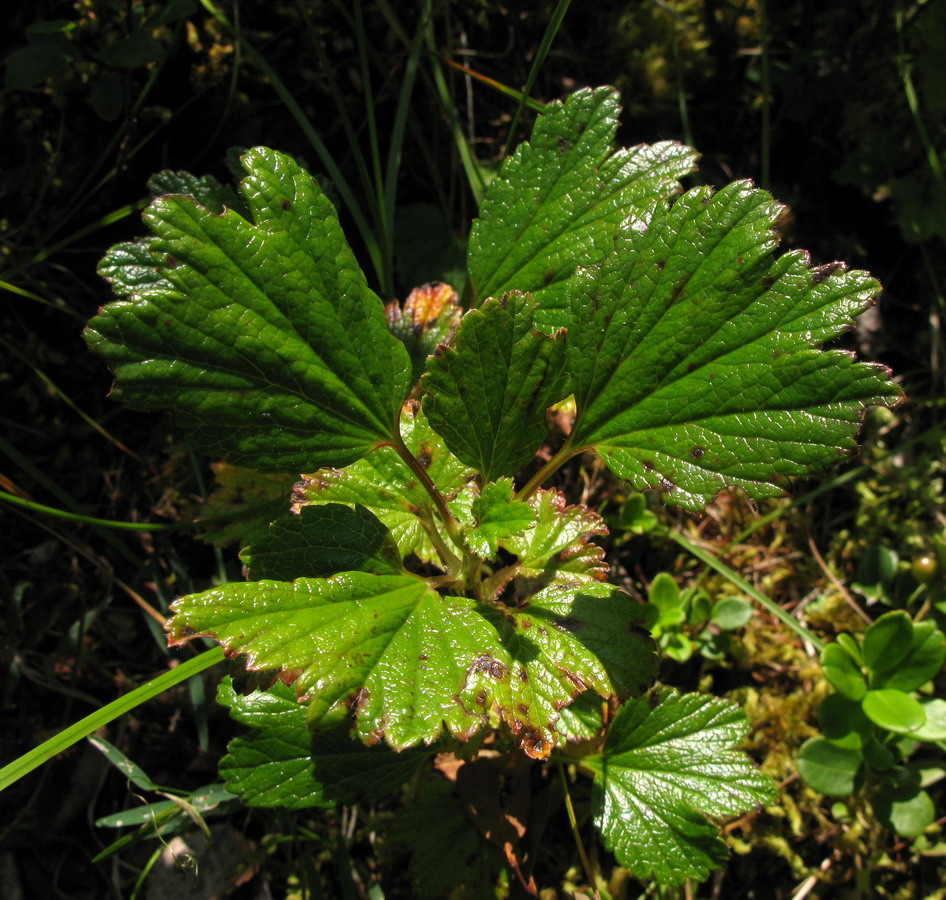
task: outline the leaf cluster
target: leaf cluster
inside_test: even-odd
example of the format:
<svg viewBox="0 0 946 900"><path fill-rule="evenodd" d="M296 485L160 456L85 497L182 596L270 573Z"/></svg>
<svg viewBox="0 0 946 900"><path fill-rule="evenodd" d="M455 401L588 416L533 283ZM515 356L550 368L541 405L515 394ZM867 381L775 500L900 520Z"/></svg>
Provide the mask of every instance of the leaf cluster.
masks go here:
<svg viewBox="0 0 946 900"><path fill-rule="evenodd" d="M551 105L489 187L468 243L469 310L462 314L452 289L430 285L387 307L368 285L324 192L294 160L264 147L245 153L239 197L210 181L170 173L144 217L152 236L113 248L100 268L119 296L90 322L86 338L116 372L115 396L139 410L169 410L197 449L261 471L299 475L292 508L242 550L251 579L178 599L167 631L173 646L206 635L279 681L267 692L241 695L225 684L220 699L252 731L233 743L223 766L228 788L251 804L297 806L350 802L409 779L433 746L512 734L528 756L545 761L567 740L585 739L596 786L595 816L605 842L634 873L671 883L704 876L722 860L723 846L704 817L733 815L772 796L769 784L733 746L744 734L744 715L718 700L653 691L657 660L642 607L605 581L608 569L593 538L606 530L600 515L544 485L565 462L585 452L596 452L615 475L688 509L699 510L723 487L736 485L757 499L780 493L787 478L830 464L852 448L863 407L899 397L883 370L821 348L871 302L877 283L839 263L812 269L804 252L773 256L780 206L748 183L676 193L696 154L673 142L614 150L619 99L602 87ZM610 726L568 708L588 691L621 707ZM552 439L547 410L571 397L576 413L567 435ZM666 631L678 603L652 600Z"/></svg>

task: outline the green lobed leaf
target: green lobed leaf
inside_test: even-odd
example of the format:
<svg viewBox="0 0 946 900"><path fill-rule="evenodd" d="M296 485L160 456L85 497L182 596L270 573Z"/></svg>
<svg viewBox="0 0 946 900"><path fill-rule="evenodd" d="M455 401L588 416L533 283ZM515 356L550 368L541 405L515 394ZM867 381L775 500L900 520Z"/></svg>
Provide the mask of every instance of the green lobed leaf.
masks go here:
<svg viewBox="0 0 946 900"><path fill-rule="evenodd" d="M481 309L468 312L460 323L452 346L444 347L429 363L423 381L426 393L423 403L431 424L456 456L479 471L487 482L512 475L532 459L549 432L545 410L568 394L563 376L564 336L551 337L533 329L535 303L531 296L513 292L487 301Z"/></svg>
<svg viewBox="0 0 946 900"><path fill-rule="evenodd" d="M436 739L444 728L464 740L486 725L494 709L519 736L526 753L536 758L548 757L558 737L553 728L561 709L589 687L605 697L644 690L653 680L657 667L650 640L637 624L638 608L628 596L602 583L549 588L521 608L501 611L466 598L440 595L419 578L348 572L326 579L229 584L177 600L167 628L172 647L199 636L215 637L230 655L246 654L248 669L278 669L300 697L313 699L308 721L316 724L339 700L354 697L355 734L369 744L384 736L395 750Z"/></svg>
<svg viewBox="0 0 946 900"><path fill-rule="evenodd" d="M482 491L473 501L471 509L475 524L465 532L466 539L472 549L484 560L495 557L500 540L521 535L536 522L537 514L529 502L513 499L513 483L511 478L503 478L498 481L484 485Z"/></svg>
<svg viewBox="0 0 946 900"><path fill-rule="evenodd" d="M322 469L305 477L295 488L293 506L297 509L309 504L332 502L365 506L391 531L403 558L413 552L424 562L436 559L436 552L421 524L419 516L434 517L431 497L393 449L382 447L369 456L342 470ZM446 447L443 441L430 427L419 404L409 401L402 416L401 433L407 447L417 457L440 492L449 500L455 498L475 472L460 462Z"/></svg>
<svg viewBox="0 0 946 900"><path fill-rule="evenodd" d="M237 694L229 678L225 678L218 687L217 701L229 709L232 717L252 730L230 741L227 754L220 762L219 770L227 790L237 795L249 806L299 809L314 806L331 807L336 802L325 795L326 785L314 778L311 760L311 735L307 728L305 707L299 705L292 689L278 683L266 692L255 691L245 697Z"/></svg>
<svg viewBox="0 0 946 900"><path fill-rule="evenodd" d="M577 91L563 103L551 103L537 119L530 142L521 145L490 184L478 219L474 222L469 241L468 268L477 304L513 289L535 294L544 328L561 327L567 284L578 267L597 263L609 252L614 234L628 215L643 215L654 203L679 191L678 179L693 170L696 152L672 141L613 151L619 109L618 96L612 87Z"/></svg>
<svg viewBox="0 0 946 900"><path fill-rule="evenodd" d="M398 754L381 745L370 748L351 738L346 727L310 732L306 723L306 708L298 703L293 690L278 681L270 690L242 696L236 692L230 679L226 677L218 689L218 701L229 710L233 719L251 727L249 732L232 740L219 768L229 790L238 793L247 805L296 809L314 805L329 806L377 800L389 794L410 778L428 756L427 752L409 751Z"/></svg>
<svg viewBox="0 0 946 900"><path fill-rule="evenodd" d="M411 849L410 873L413 884L413 896L421 900L439 900L444 897L459 896L478 900L495 897L497 876L504 867L500 851L482 835L450 782L442 780L422 782L418 796L408 805L393 823L392 834ZM463 894L457 894L457 887L463 885Z"/></svg>
<svg viewBox="0 0 946 900"><path fill-rule="evenodd" d="M846 272L838 262L812 270L803 251L771 258L776 242L773 229L782 210L768 194L740 181L713 194L705 187L687 192L671 206L661 202L651 216L631 221L602 265L580 270L571 284L567 360L579 413L570 440L575 450L595 447L614 472L640 489L661 489L670 501L694 510L703 508L723 486L737 486L758 498L779 494L782 480L831 463L853 447L860 416L866 404L895 400L901 395L880 367L855 363L847 353L813 349L835 336L867 306L880 287L864 272Z"/></svg>
<svg viewBox="0 0 946 900"><path fill-rule="evenodd" d="M630 702L619 711L610 727L603 754L584 760L596 772L593 799L595 820L606 845L639 880L654 878L662 884L677 885L689 878L701 880L725 862L726 848L715 825L705 819L738 814L774 798L774 784L743 753L733 749L749 730L744 711L730 703L700 694L679 694L663 687L652 694Z"/></svg>
<svg viewBox="0 0 946 900"><path fill-rule="evenodd" d="M90 323L86 333L88 343L110 363L116 375L115 396L136 409L173 411L176 421L199 449L265 471L303 471L319 465L344 466L395 438L401 404L410 387L410 362L403 346L387 329L382 302L369 288L340 229L334 208L310 176L291 159L266 148L254 148L242 158L248 175L241 187L255 221L247 221L231 208L216 216L187 196L158 197L143 216L156 236L149 246L162 280L139 289L130 300L110 303Z"/></svg>
<svg viewBox="0 0 946 900"><path fill-rule="evenodd" d="M806 741L800 749L797 764L799 773L806 783L820 793L830 796L845 796L854 792L857 778L863 763L863 757L858 750L839 746L823 737L815 737Z"/></svg>
<svg viewBox="0 0 946 900"><path fill-rule="evenodd" d="M553 582L568 583L605 580L609 569L604 560L604 549L590 541L593 536L609 534L602 518L581 504L567 505L564 494L555 490L539 490L527 501L537 514L535 524L520 534L511 536L501 542L504 548L517 555L519 578L541 584Z"/></svg>
<svg viewBox="0 0 946 900"><path fill-rule="evenodd" d="M128 297L149 289L169 292L173 290L171 283L163 276L154 250L155 238L142 238L132 243L121 243L111 247L98 265L98 273L111 283L113 292L119 297Z"/></svg>
<svg viewBox="0 0 946 900"><path fill-rule="evenodd" d="M152 175L148 182L148 188L153 198L170 194L190 195L202 206L216 215L222 215L228 207L234 209L247 219L250 215L250 209L245 200L232 186L223 184L211 175L199 177L182 171L163 170Z"/></svg>
<svg viewBox="0 0 946 900"><path fill-rule="evenodd" d="M361 571L379 574L399 574L403 571L400 554L388 530L370 511L358 505L353 509L338 503L301 507L298 513L288 513L277 519L249 545L241 551L240 558L247 567L252 580L276 580L287 581L297 577L323 577L347 571Z"/></svg>

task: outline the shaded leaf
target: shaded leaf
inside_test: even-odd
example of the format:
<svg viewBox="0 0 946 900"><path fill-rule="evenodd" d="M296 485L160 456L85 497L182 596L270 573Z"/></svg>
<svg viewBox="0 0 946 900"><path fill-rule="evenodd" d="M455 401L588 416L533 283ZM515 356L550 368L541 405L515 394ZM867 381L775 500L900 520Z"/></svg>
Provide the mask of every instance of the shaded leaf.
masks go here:
<svg viewBox="0 0 946 900"><path fill-rule="evenodd" d="M496 897L495 883L503 865L502 855L477 829L450 782L440 780L423 782L417 796L394 822L393 835L412 850L410 870L415 896L421 900L435 900L452 895L460 884L465 888L463 895L478 900Z"/></svg>
<svg viewBox="0 0 946 900"><path fill-rule="evenodd" d="M230 209L216 216L185 195L159 197L143 216L156 235L148 249L159 262L161 281L138 290L129 301L109 303L91 322L85 335L91 346L105 357L116 373L115 396L140 410L169 409L199 449L229 458L231 462L269 471L303 471L317 465L345 466L395 437L401 403L410 386L410 364L403 346L387 330L382 302L370 290L340 230L334 208L309 175L287 156L259 147L242 157L248 174L241 186L256 223L251 223Z"/></svg>
<svg viewBox="0 0 946 900"><path fill-rule="evenodd" d="M219 770L228 791L240 796L245 805L297 809L313 806L331 807L336 802L325 795L325 785L314 777L310 756L311 735L306 726L306 709L298 703L292 689L278 683L268 691L241 696L235 692L230 679L226 677L218 688L217 701L230 710L231 717L252 729L248 733L232 740L228 746L228 753L220 762Z"/></svg>
<svg viewBox="0 0 946 900"><path fill-rule="evenodd" d="M579 265L586 266L599 262L610 250L614 234L628 215L642 215L659 200L679 191L678 179L694 169L695 151L673 142L612 151L619 109L617 93L609 87L577 91L562 103L552 102L537 119L530 142L522 144L491 183L469 239L468 268L477 303L512 290L534 293L545 329L563 326L562 310L567 307L565 287Z"/></svg>
<svg viewBox="0 0 946 900"><path fill-rule="evenodd" d="M917 623L911 623L912 631L909 648L905 656L894 665L890 665L887 658L882 657L874 663L874 686L880 688L891 688L909 692L917 690L938 674L946 658L946 638L933 621L924 621Z"/></svg>
<svg viewBox="0 0 946 900"><path fill-rule="evenodd" d="M429 421L457 457L480 472L487 481L514 474L532 458L547 435L546 410L566 394L563 375L564 341L538 332L533 327L534 301L529 296L513 292L486 302L481 309L466 313L451 345L431 360L423 381L426 394L424 402Z"/></svg>
<svg viewBox="0 0 946 900"><path fill-rule="evenodd" d="M662 687L650 695L628 702L613 719L602 755L583 760L596 772L593 799L595 821L609 850L640 880L654 878L662 884L681 884L688 878L701 880L726 860L726 848L715 826L705 818L738 815L758 804L772 801L775 791L771 779L761 773L745 754L732 748L744 738L749 724L742 710L732 704L700 694L679 694Z"/></svg>
<svg viewBox="0 0 946 900"><path fill-rule="evenodd" d="M276 520L239 554L254 580L268 579L286 581L299 577L322 577L346 571L361 571L379 574L398 574L402 572L401 558L396 545L384 525L364 507L357 506L353 509L337 503L302 507L298 513L287 513Z"/></svg>
<svg viewBox="0 0 946 900"><path fill-rule="evenodd" d="M245 218L249 217L250 210L244 197L240 196L230 185L224 185L211 175L199 177L182 171L163 170L149 177L148 186L149 191L154 198L170 194L178 194L191 196L202 206L216 215L222 215L226 208L234 209Z"/></svg>
<svg viewBox="0 0 946 900"><path fill-rule="evenodd" d="M806 253L792 252L773 260L774 227L781 209L768 195L741 181L712 194L707 188L689 191L670 207L661 202L651 217L634 220L616 241L613 253L599 266L580 270L571 285L567 356L579 410L571 440L575 449L595 447L613 471L640 489L660 489L671 502L700 510L725 486L740 486L752 497L776 496L784 479L832 463L851 449L864 405L898 399L900 392L879 367L855 363L846 353L813 349L816 345L837 335L867 305L880 288L865 272L845 272L841 263L811 270Z"/></svg>

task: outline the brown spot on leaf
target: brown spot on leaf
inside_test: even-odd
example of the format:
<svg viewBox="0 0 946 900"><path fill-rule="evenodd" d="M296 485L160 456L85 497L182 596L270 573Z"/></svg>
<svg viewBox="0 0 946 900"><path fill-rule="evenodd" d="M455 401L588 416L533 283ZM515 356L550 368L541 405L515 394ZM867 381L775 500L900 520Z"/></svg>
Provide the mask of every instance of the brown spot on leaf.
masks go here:
<svg viewBox="0 0 946 900"><path fill-rule="evenodd" d="M568 152L571 147L571 142L564 137L560 136L557 141L559 155L564 155Z"/></svg>
<svg viewBox="0 0 946 900"><path fill-rule="evenodd" d="M529 678L527 670L523 667L519 667L517 674L519 679L523 682L528 682Z"/></svg>
<svg viewBox="0 0 946 900"><path fill-rule="evenodd" d="M475 702L478 706L485 707L487 703L488 699L488 695L485 689L481 689L478 693L475 699Z"/></svg>
<svg viewBox="0 0 946 900"><path fill-rule="evenodd" d="M483 655L476 658L473 662L471 668L472 672L488 674L497 681L501 681L505 679L508 673L506 666L500 661L487 655Z"/></svg>
<svg viewBox="0 0 946 900"><path fill-rule="evenodd" d="M534 759L546 759L550 755L552 748L551 742L545 740L542 734L537 730L530 730L524 734L521 745L525 753L530 757Z"/></svg>
<svg viewBox="0 0 946 900"><path fill-rule="evenodd" d="M641 464L643 469L648 472L653 472L655 467L653 461L649 460L642 460Z"/></svg>
<svg viewBox="0 0 946 900"><path fill-rule="evenodd" d="M288 211L292 209L292 205L291 201L287 198L281 198L280 204L283 210Z"/></svg>
<svg viewBox="0 0 946 900"><path fill-rule="evenodd" d="M669 493L676 489L676 485L667 478L662 476L660 480L660 489L665 492Z"/></svg>
<svg viewBox="0 0 946 900"><path fill-rule="evenodd" d="M167 254L164 259L165 267L171 268L175 267L179 264L179 260L171 254Z"/></svg>
<svg viewBox="0 0 946 900"><path fill-rule="evenodd" d="M417 457L418 461L423 468L429 468L432 462L432 455L428 447L425 444L421 449Z"/></svg>
<svg viewBox="0 0 946 900"><path fill-rule="evenodd" d="M666 264L666 260L660 259L656 260L656 265L659 270L663 270L665 268Z"/></svg>
<svg viewBox="0 0 946 900"><path fill-rule="evenodd" d="M697 460L701 459L704 455L705 449L699 446L695 446L690 449L689 454L693 459Z"/></svg>
<svg viewBox="0 0 946 900"><path fill-rule="evenodd" d="M846 267L843 262L836 261L812 269L810 273L812 285L818 285L839 270L844 271Z"/></svg>

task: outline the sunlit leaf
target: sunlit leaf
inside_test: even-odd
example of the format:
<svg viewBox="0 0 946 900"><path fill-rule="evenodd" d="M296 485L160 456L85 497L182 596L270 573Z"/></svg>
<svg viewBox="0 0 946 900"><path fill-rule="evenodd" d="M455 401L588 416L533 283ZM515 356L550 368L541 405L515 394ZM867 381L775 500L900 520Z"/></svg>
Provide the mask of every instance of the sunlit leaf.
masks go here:
<svg viewBox="0 0 946 900"><path fill-rule="evenodd" d="M602 755L584 760L595 772L594 817L606 845L639 880L654 878L664 885L680 884L688 878L700 880L725 861L726 847L718 835L718 827L705 818L737 815L774 798L774 784L742 753L733 748L744 738L749 726L743 711L730 703L696 693L684 695L661 688L653 694L627 703L612 721Z"/></svg>
<svg viewBox="0 0 946 900"><path fill-rule="evenodd" d="M402 401L410 387L410 361L402 344L387 329L382 302L369 288L340 230L334 208L309 175L287 156L259 147L242 158L248 175L241 186L254 220L249 221L230 208L217 216L184 194L158 197L144 215L155 236L146 246L161 279L139 286L131 298L106 305L87 327L87 340L116 371L115 396L135 409L170 410L197 447L238 464L270 471L303 471L321 465L345 466L394 438Z"/></svg>
<svg viewBox="0 0 946 900"><path fill-rule="evenodd" d="M606 256L619 225L630 215L645 215L657 201L679 191L678 179L693 169L696 153L674 141L614 151L613 143L618 123L618 95L611 87L574 92L563 104L551 103L537 120L530 142L521 145L491 183L469 239L468 267L477 303L513 290L533 293L541 309L540 318L545 329L564 325L561 313L567 306L565 287L579 266L594 265Z"/></svg>
<svg viewBox="0 0 946 900"><path fill-rule="evenodd" d="M854 438L865 404L896 400L901 394L880 367L855 363L847 353L814 349L819 344L838 335L870 302L880 288L865 272L845 272L841 263L810 269L806 253L792 252L773 260L774 227L781 210L768 194L738 182L713 194L705 187L687 192L671 206L661 202L652 214L631 221L602 265L580 269L570 285L567 356L579 412L571 438L575 448L595 447L613 471L640 489L658 489L672 502L699 510L724 486L741 486L752 498L779 494L784 479L835 462L854 448Z"/></svg>

